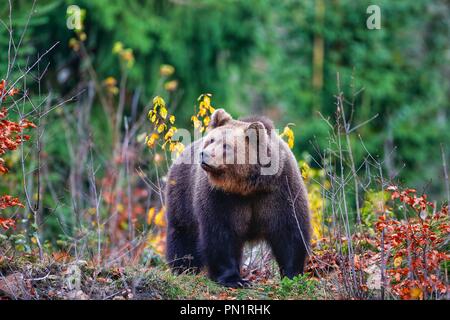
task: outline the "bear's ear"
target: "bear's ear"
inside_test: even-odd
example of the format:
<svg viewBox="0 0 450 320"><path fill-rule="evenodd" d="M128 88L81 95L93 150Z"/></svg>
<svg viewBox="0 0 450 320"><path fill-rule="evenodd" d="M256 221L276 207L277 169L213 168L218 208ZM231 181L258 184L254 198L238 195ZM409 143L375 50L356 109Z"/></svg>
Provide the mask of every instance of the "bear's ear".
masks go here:
<svg viewBox="0 0 450 320"><path fill-rule="evenodd" d="M228 121L232 120L232 117L223 109L219 109L215 110L211 117L211 120L209 124L209 128L216 128L225 125Z"/></svg>

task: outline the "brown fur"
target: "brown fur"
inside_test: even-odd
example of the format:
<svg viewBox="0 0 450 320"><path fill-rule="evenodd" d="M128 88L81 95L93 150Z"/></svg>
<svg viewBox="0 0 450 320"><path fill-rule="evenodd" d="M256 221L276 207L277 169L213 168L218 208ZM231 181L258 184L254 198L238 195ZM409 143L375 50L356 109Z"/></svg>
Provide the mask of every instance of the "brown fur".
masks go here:
<svg viewBox="0 0 450 320"><path fill-rule="evenodd" d="M273 124L268 118L254 117L234 121L230 115L220 108L213 114L207 135L201 140L196 141L188 147L169 170L166 194L168 224L167 247L167 259L174 271L182 271L192 268L197 271L206 265L211 278L226 286L238 286L247 284L239 275L242 249L245 242L260 239L268 242L279 265L281 274L290 277L302 273L310 237L310 224L306 191L294 156L285 143L281 140L279 150L273 146L269 137L273 132ZM219 138L225 131L230 132L232 137L241 138L250 129L260 129L257 134L257 148L262 148L270 153L279 152L279 171L275 175L267 176L260 174L261 165L259 159L257 164L223 164L218 161L218 153L236 152L247 140L239 139L226 140L226 144ZM196 161L193 165L183 163L187 156L193 156ZM197 160L202 156L201 165Z"/></svg>

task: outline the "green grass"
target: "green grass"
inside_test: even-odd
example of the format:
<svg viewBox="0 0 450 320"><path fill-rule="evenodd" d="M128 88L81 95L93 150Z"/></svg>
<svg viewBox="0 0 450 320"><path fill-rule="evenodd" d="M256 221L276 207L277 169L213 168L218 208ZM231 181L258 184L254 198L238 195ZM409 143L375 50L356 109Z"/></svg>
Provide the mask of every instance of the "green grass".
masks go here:
<svg viewBox="0 0 450 320"><path fill-rule="evenodd" d="M33 279L28 285L26 292L22 292L18 298L37 299L71 299L75 298L96 299L231 299L241 300L248 299L320 299L319 282L310 278L306 275L297 277L291 280L286 278L280 281L278 277L266 280L255 281L250 288L236 289L223 287L212 281L203 273L196 275L185 274L175 275L164 265L154 266L146 268L137 267L98 269L85 262L73 263L58 263L54 261L42 263L34 260L30 261L23 257L12 262L0 261L0 289L2 283L8 275L21 273L24 279ZM0 291L0 296L13 297L8 292ZM73 277L68 270L76 270L77 274ZM71 286L69 283L78 283L79 285Z"/></svg>
<svg viewBox="0 0 450 320"><path fill-rule="evenodd" d="M155 288L166 299L235 299L239 300L248 299L316 299L320 298L318 294L318 286L317 281L311 279L306 276L297 277L291 280L286 278L280 282L278 279L272 279L262 282L254 282L250 288L236 289L226 288L215 283L203 274L195 275L172 275L168 269L152 268L143 276L143 282L150 288Z"/></svg>

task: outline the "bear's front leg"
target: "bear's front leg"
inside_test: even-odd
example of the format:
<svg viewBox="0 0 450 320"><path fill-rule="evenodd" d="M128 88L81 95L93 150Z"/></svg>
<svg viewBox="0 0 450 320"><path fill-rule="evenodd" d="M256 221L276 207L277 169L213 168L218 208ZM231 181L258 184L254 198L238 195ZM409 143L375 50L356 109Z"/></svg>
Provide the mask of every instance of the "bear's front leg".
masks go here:
<svg viewBox="0 0 450 320"><path fill-rule="evenodd" d="M233 234L231 230L221 227L223 228L207 228L204 230L202 244L203 242L203 253L209 275L213 280L224 286L237 288L238 287L244 287L249 285L249 281L241 278L240 269L242 246Z"/></svg>
<svg viewBox="0 0 450 320"><path fill-rule="evenodd" d="M201 257L198 251L198 231L194 228L188 228L175 225L172 216L169 220L167 232L167 241L166 254L167 260L173 272L178 274L186 272L198 273L202 267Z"/></svg>
<svg viewBox="0 0 450 320"><path fill-rule="evenodd" d="M205 264L208 270L210 278L222 285L229 287L245 287L249 285L249 281L241 278L240 271L240 266L243 246L242 242L231 226L230 220L230 216L227 211L219 208L214 211L207 210L201 214L200 241L200 245Z"/></svg>

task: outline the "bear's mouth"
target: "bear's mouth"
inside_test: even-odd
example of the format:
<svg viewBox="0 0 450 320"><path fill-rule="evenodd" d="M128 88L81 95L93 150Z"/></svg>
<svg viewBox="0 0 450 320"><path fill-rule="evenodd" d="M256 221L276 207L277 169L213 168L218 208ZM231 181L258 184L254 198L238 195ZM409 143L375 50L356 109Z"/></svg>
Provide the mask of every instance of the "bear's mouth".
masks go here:
<svg viewBox="0 0 450 320"><path fill-rule="evenodd" d="M217 173L219 172L219 169L208 164L209 163L203 162L201 164L202 169L206 171L206 172Z"/></svg>

